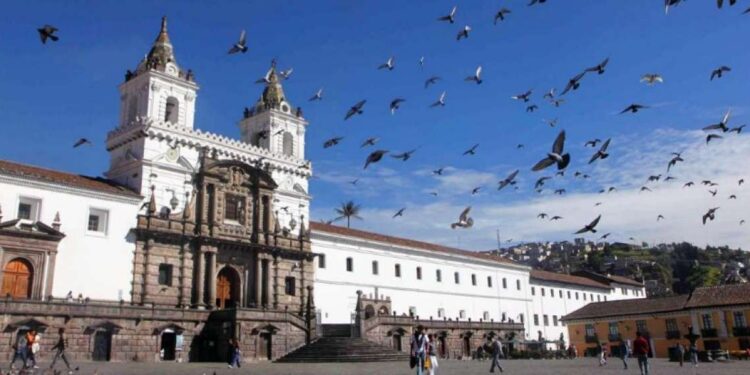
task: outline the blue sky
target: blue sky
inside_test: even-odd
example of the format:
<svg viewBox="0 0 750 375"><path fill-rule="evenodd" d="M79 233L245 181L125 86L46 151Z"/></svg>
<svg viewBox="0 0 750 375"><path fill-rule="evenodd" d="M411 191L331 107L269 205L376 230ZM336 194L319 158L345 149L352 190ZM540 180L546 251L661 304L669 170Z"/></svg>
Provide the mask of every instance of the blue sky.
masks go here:
<svg viewBox="0 0 750 375"><path fill-rule="evenodd" d="M0 103L0 158L99 176L109 167L103 140L116 123L119 109L118 84L148 50L157 32L161 15L169 16L169 30L179 65L192 69L201 88L197 101L196 128L239 138L237 123L244 107L254 103L262 88L254 83L275 56L281 68L294 68L294 74L284 85L289 100L302 107L309 122L307 155L313 162L316 178L311 181L314 220L333 218L333 207L350 198L364 207L363 221L354 221L356 227L476 249L495 247L495 233L514 241L571 239L571 232L602 213L602 231L612 231L619 240L631 237L646 241L690 240L694 242L750 247L748 229L737 224L749 207L750 195L735 182L747 168L726 158L747 158L750 142L745 134L730 136L706 147L700 128L718 120L730 108L734 127L748 120L749 50L741 45L750 28L750 15L740 15L746 4L720 10L710 1L690 1L675 8L665 17L662 1L553 1L527 8L526 1L239 1L207 6L202 2L107 2L47 2L44 6L19 2L5 4L0 19ZM573 161L570 170L591 174L591 180L574 179L571 175L549 182L550 188L565 188L569 195L561 197L533 192L533 181L543 174L528 169L547 152L560 129L566 130ZM580 90L566 95L564 105L556 109L540 98L550 87L561 91L569 77L607 57L611 58L606 74L585 76ZM407 163L389 158L363 172L361 167L369 150L358 147L370 135L382 138L377 147L397 152L419 149ZM680 149L693 157L672 172L677 182L655 186L652 196L636 192L650 174L663 173L671 152ZM582 146L587 139L612 137L611 158L588 166L584 165L593 151ZM680 189L684 181L709 177L721 181L719 198ZM448 226L466 205L474 206L476 228L452 232ZM34 29L48 22L60 28L61 42L42 45ZM241 29L247 29L249 52L244 55L225 55ZM515 169L520 169L518 190L496 191L497 181ZM536 113L525 113L526 105L509 97L533 88L532 102L541 107ZM695 224L708 207L722 206L714 227ZM536 212L556 209L565 220L553 224L535 219ZM361 99L367 100L363 115L343 122L347 108ZM650 87L638 82L643 73L662 73L665 83ZM485 69L481 86L463 81L479 64ZM710 71L723 64L734 68L721 80L709 81ZM632 102L652 106L638 114L617 114ZM71 150L72 143L81 136L94 140L95 147ZM493 15L502 6L513 10L505 21L493 26ZM455 25L434 20L459 5ZM388 103L397 96L407 100L395 115L389 114ZM457 43L455 35L465 24L473 27L469 38ZM346 137L340 145L324 150L321 143L334 136ZM393 72L375 69L391 55L397 64ZM616 184L620 195L601 197L596 191ZM445 90L448 104L443 108L427 108ZM314 103L306 101L320 87L324 88L324 101ZM433 74L443 77L439 83L424 90L424 80ZM436 179L429 170L448 166L446 176ZM479 142L476 156L461 156L462 151ZM404 218L389 218L400 207L407 207ZM542 120L558 118L558 126L551 130ZM481 194L470 196L471 188L482 185ZM668 218L656 226L657 211ZM727 195L738 194L738 201L726 202ZM346 182L360 177L356 188ZM426 57L423 69L418 66L420 56ZM592 203L607 200L595 209Z"/></svg>

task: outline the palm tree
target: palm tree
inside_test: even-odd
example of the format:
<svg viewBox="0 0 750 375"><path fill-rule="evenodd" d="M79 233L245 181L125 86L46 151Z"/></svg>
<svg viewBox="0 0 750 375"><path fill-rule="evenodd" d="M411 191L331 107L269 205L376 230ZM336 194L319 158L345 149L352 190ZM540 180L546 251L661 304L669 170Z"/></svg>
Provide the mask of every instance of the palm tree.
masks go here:
<svg viewBox="0 0 750 375"><path fill-rule="evenodd" d="M358 219L363 219L359 215L360 210L361 206L357 205L352 201L347 201L349 202L342 203L340 208L336 208L335 210L338 215L340 215L333 220L338 220L346 218L347 222L347 228L351 227L350 226L350 220L352 217Z"/></svg>

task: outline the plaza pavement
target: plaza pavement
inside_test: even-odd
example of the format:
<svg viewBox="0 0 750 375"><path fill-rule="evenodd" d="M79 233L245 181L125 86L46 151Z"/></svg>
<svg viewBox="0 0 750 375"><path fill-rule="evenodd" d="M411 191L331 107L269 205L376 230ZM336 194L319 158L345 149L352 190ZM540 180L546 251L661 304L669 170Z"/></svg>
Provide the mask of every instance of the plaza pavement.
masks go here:
<svg viewBox="0 0 750 375"><path fill-rule="evenodd" d="M102 375L214 375L242 374L275 375L404 375L416 373L408 368L408 363L393 362L383 363L339 363L305 364L255 363L246 364L240 369L229 369L225 363L118 363L85 362L73 364L81 367L78 374L85 375L97 374ZM502 361L506 374L542 375L549 374L591 375L608 374L639 374L636 359L629 360L630 369L625 372L620 361L612 359L606 367L599 367L597 360L592 358L572 360L520 360ZM735 361L724 363L701 363L697 369L687 364L682 368L665 360L651 360L651 375L693 375L704 374L731 375L750 374L750 361ZM490 361L465 361L448 360L440 362L439 375L457 374L462 375L487 374L490 365ZM36 375L52 375L51 370L35 370ZM9 370L6 364L1 370ZM65 368L58 364L57 369ZM39 365L45 369L44 362Z"/></svg>

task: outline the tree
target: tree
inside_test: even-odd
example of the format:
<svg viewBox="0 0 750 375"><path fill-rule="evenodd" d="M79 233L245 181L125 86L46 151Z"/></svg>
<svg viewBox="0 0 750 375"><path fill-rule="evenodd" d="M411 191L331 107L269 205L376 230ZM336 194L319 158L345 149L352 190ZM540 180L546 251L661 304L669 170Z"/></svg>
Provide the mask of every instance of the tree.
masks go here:
<svg viewBox="0 0 750 375"><path fill-rule="evenodd" d="M687 281L692 291L693 289L700 287L714 286L719 285L721 278L721 271L718 267L699 265L692 268L687 278Z"/></svg>
<svg viewBox="0 0 750 375"><path fill-rule="evenodd" d="M342 203L340 208L334 209L339 216L334 219L339 220L346 218L347 222L347 228L351 227L350 226L350 219L354 218L362 220L362 219L359 215L361 207L360 205L356 205L353 201L347 201L349 202Z"/></svg>

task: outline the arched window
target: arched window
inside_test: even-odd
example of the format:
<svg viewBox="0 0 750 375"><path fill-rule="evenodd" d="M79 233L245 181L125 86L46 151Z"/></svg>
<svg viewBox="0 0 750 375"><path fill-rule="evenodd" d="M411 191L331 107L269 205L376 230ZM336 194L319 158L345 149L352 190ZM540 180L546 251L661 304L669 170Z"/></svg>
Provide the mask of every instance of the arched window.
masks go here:
<svg viewBox="0 0 750 375"><path fill-rule="evenodd" d="M170 122L176 124L178 121L179 106L179 102L177 98L173 97L169 97L166 102L165 111L164 122Z"/></svg>
<svg viewBox="0 0 750 375"><path fill-rule="evenodd" d="M293 135L289 132L284 132L283 136L282 149L282 153L285 155L289 156L293 156L294 154L294 140Z"/></svg>
<svg viewBox="0 0 750 375"><path fill-rule="evenodd" d="M138 99L135 95L131 95L129 99L128 106L128 111L126 124L128 124L134 121L136 116L137 116L138 110Z"/></svg>

